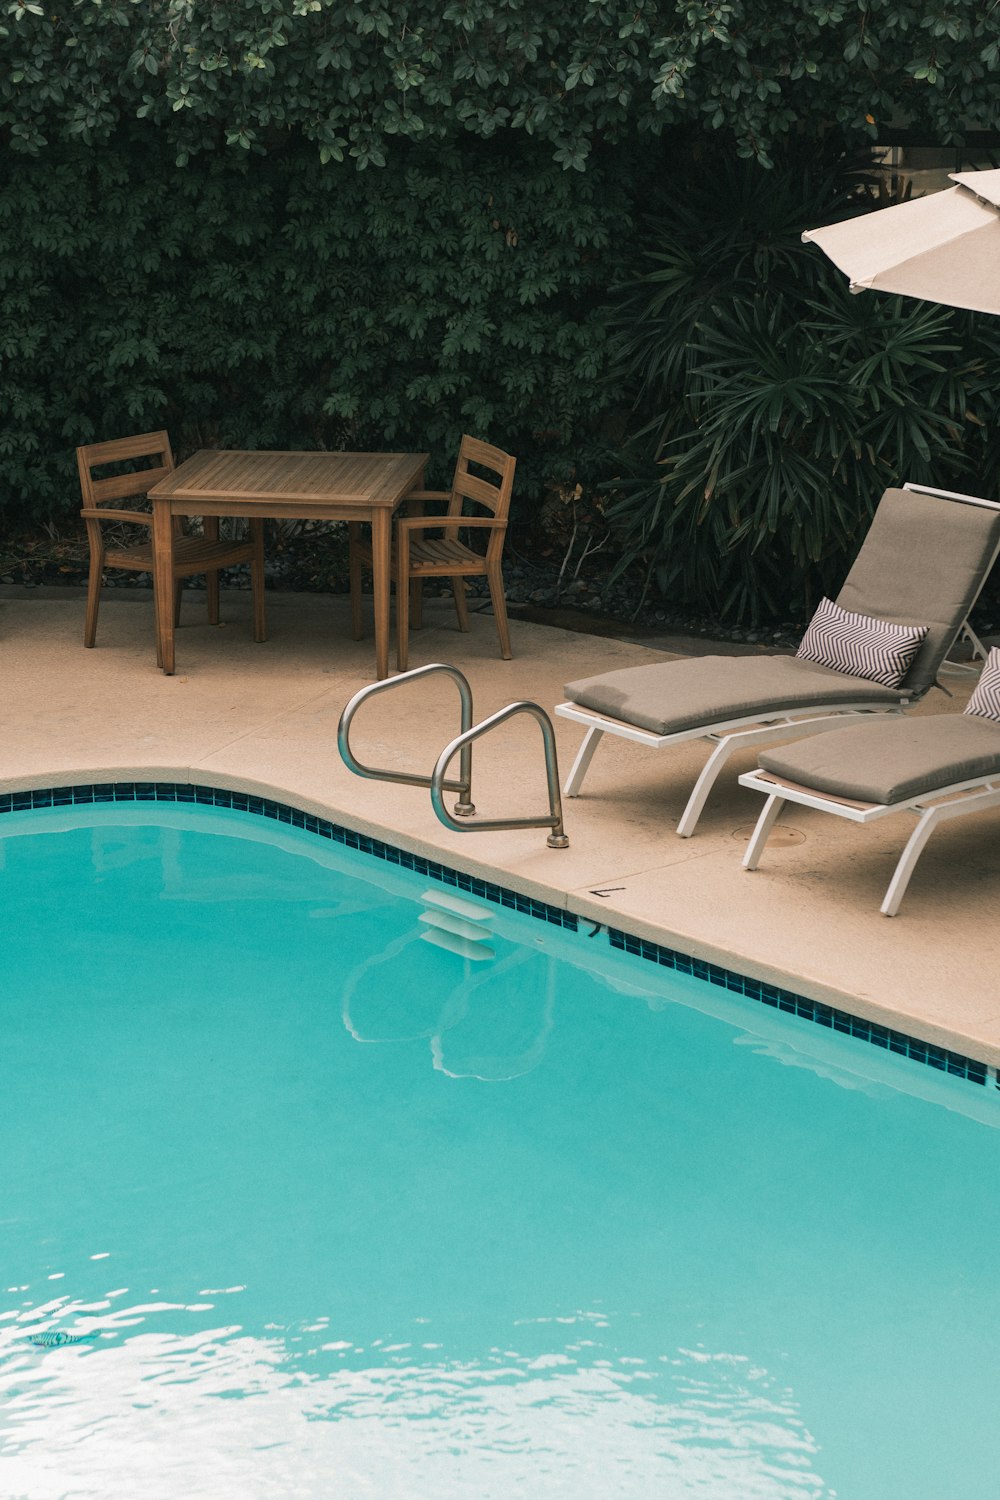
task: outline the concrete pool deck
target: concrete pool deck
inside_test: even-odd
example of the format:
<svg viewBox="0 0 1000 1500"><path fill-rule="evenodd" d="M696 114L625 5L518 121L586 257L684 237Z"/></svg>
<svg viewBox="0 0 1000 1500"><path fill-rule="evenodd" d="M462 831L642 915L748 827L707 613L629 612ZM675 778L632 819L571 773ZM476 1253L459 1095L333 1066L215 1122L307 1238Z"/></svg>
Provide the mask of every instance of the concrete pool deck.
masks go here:
<svg viewBox="0 0 1000 1500"><path fill-rule="evenodd" d="M864 828L800 808L790 808L757 873L741 870L744 843L762 804L735 779L756 762L753 753L733 757L691 840L674 837L676 821L708 751L703 740L659 752L610 737L601 744L580 797L564 802L569 849L548 850L543 830L456 834L437 823L426 790L357 779L341 764L336 745L338 718L347 699L373 680L373 642L350 640L348 602L339 597L270 593L268 643L251 640L249 592L224 595L222 628L204 624L204 595L187 594L177 641L177 675L167 679L155 668L151 600L143 591L105 590L95 650L82 648L83 590L0 588L0 655L4 706L0 758L0 792L112 779L191 781L268 796L575 912L998 1066L1000 1059L997 905L1000 898L1000 809L947 824L931 838L897 918L885 919L877 908L914 819L904 814ZM492 618L473 614L470 634L457 634L450 602L428 601L425 628L411 639L411 667L442 660L459 666L472 683L477 721L516 699L532 699L551 711L573 678L665 658L651 645L512 620L514 661L500 661ZM453 683L443 677L403 686L365 706L356 723L354 750L369 763L429 773L440 749L458 732L458 700ZM538 726L522 716L476 744L473 796L481 817L523 816L546 808L543 760ZM960 712L975 680L972 673L950 673L944 679L954 698L933 690L918 713ZM579 727L558 718L555 724L563 780L583 734Z"/></svg>

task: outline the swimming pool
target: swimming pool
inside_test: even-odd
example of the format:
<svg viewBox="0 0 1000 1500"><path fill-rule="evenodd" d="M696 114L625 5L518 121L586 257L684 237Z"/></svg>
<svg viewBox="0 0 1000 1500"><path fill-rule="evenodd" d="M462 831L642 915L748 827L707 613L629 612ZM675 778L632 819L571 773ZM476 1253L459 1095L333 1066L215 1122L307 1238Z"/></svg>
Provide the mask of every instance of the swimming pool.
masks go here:
<svg viewBox="0 0 1000 1500"><path fill-rule="evenodd" d="M6 919L0 944L5 1094L0 1155L0 1493L40 1500L87 1497L474 1500L653 1497L669 1500L981 1500L1000 1460L995 1339L1000 1286L997 1094L611 949L605 932L572 932L460 891L471 910L456 914L441 883L292 828L226 809L157 805L54 808L0 819L0 879Z"/></svg>

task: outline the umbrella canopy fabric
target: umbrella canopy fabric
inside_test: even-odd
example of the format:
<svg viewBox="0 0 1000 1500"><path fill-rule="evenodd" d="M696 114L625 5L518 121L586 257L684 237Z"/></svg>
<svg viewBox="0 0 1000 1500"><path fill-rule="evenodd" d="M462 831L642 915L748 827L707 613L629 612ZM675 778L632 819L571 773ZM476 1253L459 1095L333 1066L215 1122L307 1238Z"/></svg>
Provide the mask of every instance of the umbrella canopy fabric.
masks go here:
<svg viewBox="0 0 1000 1500"><path fill-rule="evenodd" d="M1000 169L949 174L959 186L864 215L828 227L803 232L803 241L816 243L849 278L851 292L875 289L966 309L1000 315Z"/></svg>

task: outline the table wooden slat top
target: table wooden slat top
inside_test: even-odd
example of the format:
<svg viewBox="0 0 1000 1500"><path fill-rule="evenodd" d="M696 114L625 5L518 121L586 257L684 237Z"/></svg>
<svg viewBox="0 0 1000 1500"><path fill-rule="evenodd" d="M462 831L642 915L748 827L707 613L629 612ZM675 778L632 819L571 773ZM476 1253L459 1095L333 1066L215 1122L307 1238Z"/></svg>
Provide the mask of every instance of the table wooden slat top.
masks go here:
<svg viewBox="0 0 1000 1500"><path fill-rule="evenodd" d="M174 516L193 515L208 518L235 515L252 519L331 519L371 523L376 670L378 678L387 677L391 571L391 529L394 512L411 490L421 489L429 454L267 450L199 450L147 492L153 504L153 548L157 625L158 659L166 674L174 673Z"/></svg>
<svg viewBox="0 0 1000 1500"><path fill-rule="evenodd" d="M193 501L210 499L231 502L356 506L393 509L409 488L419 487L429 455L406 453L352 453L319 451L221 450L199 450L150 491L150 497Z"/></svg>

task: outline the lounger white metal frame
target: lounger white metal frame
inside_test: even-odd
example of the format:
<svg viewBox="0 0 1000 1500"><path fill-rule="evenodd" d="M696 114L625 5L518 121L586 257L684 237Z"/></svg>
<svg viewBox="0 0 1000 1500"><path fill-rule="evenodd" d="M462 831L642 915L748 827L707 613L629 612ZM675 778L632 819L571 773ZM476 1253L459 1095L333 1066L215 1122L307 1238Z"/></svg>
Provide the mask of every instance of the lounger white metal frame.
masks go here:
<svg viewBox="0 0 1000 1500"><path fill-rule="evenodd" d="M714 785L730 756L740 749L790 741L812 735L836 718L871 715L900 714L910 700L901 700L899 704L880 708L867 704L843 704L817 716L815 705L771 715L759 714L661 735L614 720L569 702L556 706L554 713L587 727L587 733L570 770L564 788L566 797L576 796L601 738L608 733L656 748L699 739L709 740L715 746L694 785L676 829L679 837L690 837Z"/></svg>
<svg viewBox="0 0 1000 1500"><path fill-rule="evenodd" d="M844 703L828 708L816 703L794 710L785 709L773 714L764 713L698 726L673 733L657 734L567 701L556 706L553 713L584 726L587 731L562 790L566 797L577 797L599 742L607 733L657 749L691 740L705 739L716 745L694 786L675 830L679 837L691 837L715 783L731 755L741 749L794 740L818 733L835 721L853 717L903 713L917 699L907 698L881 708L868 703ZM902 489L998 510L998 502L906 481ZM965 621L957 630L944 655L964 630L983 649Z"/></svg>
<svg viewBox="0 0 1000 1500"><path fill-rule="evenodd" d="M764 793L767 799L749 841L742 863L746 870L757 870L767 840L786 803L791 802L842 817L859 824L867 824L895 813L906 811L916 814L919 820L899 859L880 908L884 916L896 915L918 860L933 831L944 822L1000 805L1000 775L995 773L925 791L915 797L890 804L859 802L837 797L794 784L761 769L739 776L739 785Z"/></svg>

